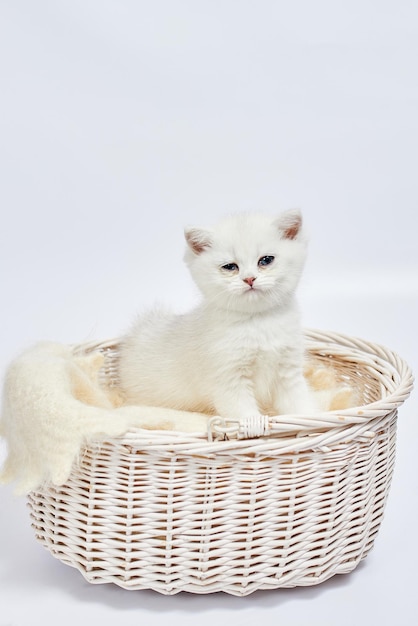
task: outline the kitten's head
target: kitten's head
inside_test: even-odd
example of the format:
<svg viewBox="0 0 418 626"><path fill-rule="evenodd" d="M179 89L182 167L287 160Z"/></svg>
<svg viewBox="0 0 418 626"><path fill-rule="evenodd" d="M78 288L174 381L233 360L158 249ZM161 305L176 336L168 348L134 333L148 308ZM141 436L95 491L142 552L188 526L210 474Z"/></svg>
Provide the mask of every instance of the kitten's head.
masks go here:
<svg viewBox="0 0 418 626"><path fill-rule="evenodd" d="M189 228L185 230L187 245L185 260L197 285L210 304L222 309L254 313L265 311L285 304L293 295L298 283L304 264L306 253L306 240L302 232L302 219L299 210L290 210L275 218L257 214L242 214L227 218L212 229Z"/></svg>

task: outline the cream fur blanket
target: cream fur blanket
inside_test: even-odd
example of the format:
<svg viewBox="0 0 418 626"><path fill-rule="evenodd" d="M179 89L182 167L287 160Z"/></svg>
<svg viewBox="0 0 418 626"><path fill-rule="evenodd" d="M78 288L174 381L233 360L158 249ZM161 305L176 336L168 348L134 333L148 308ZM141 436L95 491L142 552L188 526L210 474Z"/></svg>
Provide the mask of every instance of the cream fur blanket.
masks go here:
<svg viewBox="0 0 418 626"><path fill-rule="evenodd" d="M38 488L47 483L58 485L65 483L82 449L88 442L122 435L132 428L138 428L202 433L207 431L208 415L178 411L163 408L134 406L116 406L120 403L107 391L100 386L98 376L104 357L99 353L75 356L71 348L56 343L42 343L26 351L12 362L6 374L0 425L0 433L7 443L7 457L0 475L0 482L17 482L16 492L23 494ZM311 384L320 389L333 384L326 372L311 371L309 375ZM328 408L345 408L349 401L348 389L340 389L333 393L332 407L328 401Z"/></svg>

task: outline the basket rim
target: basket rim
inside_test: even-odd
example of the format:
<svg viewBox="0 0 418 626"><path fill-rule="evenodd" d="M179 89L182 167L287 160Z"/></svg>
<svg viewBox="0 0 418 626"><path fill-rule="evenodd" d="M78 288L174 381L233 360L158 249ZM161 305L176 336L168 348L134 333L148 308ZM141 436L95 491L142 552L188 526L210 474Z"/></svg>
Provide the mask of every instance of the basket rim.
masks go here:
<svg viewBox="0 0 418 626"><path fill-rule="evenodd" d="M177 431L146 430L136 427L119 436L106 438L106 442L127 446L146 445L148 450L154 446L175 447L179 452L182 448L193 449L194 454L223 451L236 448L243 452L249 446L260 451L265 448L271 452L272 448L295 452L306 447L308 437L311 442L309 448L324 450L330 445L360 439L367 440L373 438L375 430L410 396L414 381L411 368L397 353L377 343L340 333L313 329L304 329L306 347L309 352L360 363L379 378L384 394L382 398L371 403L345 409L318 413L313 416L296 414L263 418L263 424L240 422L231 439L229 424L218 425L217 441L207 432L195 432L189 433ZM116 339L79 344L72 347L75 354L97 351L106 352L116 348L120 340ZM103 444L103 437L91 440L90 445Z"/></svg>

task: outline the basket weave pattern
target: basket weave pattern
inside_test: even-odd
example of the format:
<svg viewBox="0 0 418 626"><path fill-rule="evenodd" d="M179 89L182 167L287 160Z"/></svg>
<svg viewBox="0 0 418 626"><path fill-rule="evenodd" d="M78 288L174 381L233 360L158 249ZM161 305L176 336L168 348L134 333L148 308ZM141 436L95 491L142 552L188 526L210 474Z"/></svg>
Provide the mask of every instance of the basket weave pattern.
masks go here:
<svg viewBox="0 0 418 626"><path fill-rule="evenodd" d="M336 335L310 332L306 337L312 357L333 366L341 379L356 387L362 407L307 418L303 415L272 418L262 425L265 436L247 439L248 425L241 425L234 439L210 441L201 434L142 431L138 430L104 443L94 443L85 449L67 484L60 488L49 487L28 496L35 535L58 559L79 569L90 583L112 582L127 589L152 589L168 595L183 591L202 593L220 591L243 596L256 590L317 584L338 573L349 573L369 553L380 526L394 466L397 408L407 398L412 386L412 375L406 364L394 354L371 344ZM117 346L104 344L95 348L108 353L107 376L116 370Z"/></svg>

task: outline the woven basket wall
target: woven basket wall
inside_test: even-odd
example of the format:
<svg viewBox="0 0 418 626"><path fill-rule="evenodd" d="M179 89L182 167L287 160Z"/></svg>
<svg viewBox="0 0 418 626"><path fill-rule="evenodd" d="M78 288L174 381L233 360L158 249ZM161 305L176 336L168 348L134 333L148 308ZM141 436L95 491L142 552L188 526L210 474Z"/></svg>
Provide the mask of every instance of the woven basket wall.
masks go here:
<svg viewBox="0 0 418 626"><path fill-rule="evenodd" d="M202 593L221 591L242 596L257 590L317 584L338 573L349 573L369 553L380 526L394 466L397 409L411 392L412 378L409 368L396 354L370 343L328 333L306 332L308 349L314 358L333 367L341 380L356 388L361 407L312 417L288 416L247 424L214 424L214 440L209 442L206 434L136 431L104 443L91 443L65 486L58 488L49 487L28 497L36 536L60 561L78 568L91 583L111 582L128 589L152 589L168 595L183 591ZM93 349L105 351L107 360L106 375L112 378L117 368L117 345L103 344Z"/></svg>

